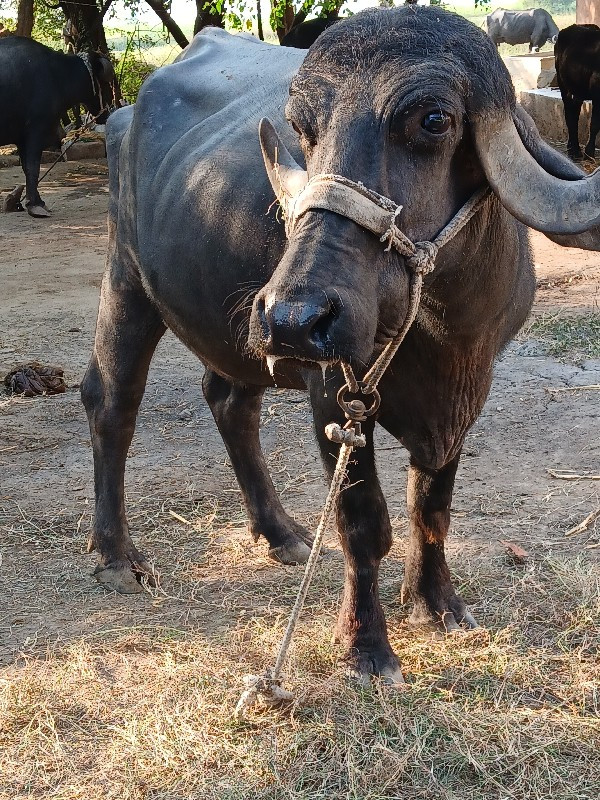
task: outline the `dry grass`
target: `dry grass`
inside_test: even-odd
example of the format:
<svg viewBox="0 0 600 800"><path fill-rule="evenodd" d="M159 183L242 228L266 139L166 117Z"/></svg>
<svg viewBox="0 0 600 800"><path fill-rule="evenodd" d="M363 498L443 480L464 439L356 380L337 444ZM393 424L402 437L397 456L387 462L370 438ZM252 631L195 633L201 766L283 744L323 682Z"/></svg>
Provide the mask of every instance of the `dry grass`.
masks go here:
<svg viewBox="0 0 600 800"><path fill-rule="evenodd" d="M541 314L532 318L529 323L519 334L519 340L530 338L537 339L541 343L543 353L560 359L576 362L600 357L600 313L593 312L586 314L569 315L561 314Z"/></svg>
<svg viewBox="0 0 600 800"><path fill-rule="evenodd" d="M0 673L0 797L13 800L24 798L152 800L253 798L318 800L341 798L523 799L597 800L600 789L597 755L600 744L600 578L597 568L580 560L545 560L518 567L499 560L461 561L458 583L488 629L447 639L409 630L395 594L402 572L397 545L385 568L381 584L393 644L401 658L408 683L399 693L377 685L365 691L347 683L330 636L340 584L340 556L334 551L321 564L288 669L288 683L296 692L296 702L286 710L257 710L245 724L235 724L230 715L240 692L242 673L264 669L275 650L300 576L298 571L273 568L268 575L259 559L234 573L226 569L216 598L215 566L219 559L233 567L245 539L237 534L212 497L199 506L179 504L178 513L202 523L211 540L211 557L186 567L198 585L209 580L209 591L194 594L195 602L211 604L218 626L169 625L154 613L144 625L102 628L40 658L23 656ZM183 552L174 574L185 574ZM244 603L255 613L238 613Z"/></svg>

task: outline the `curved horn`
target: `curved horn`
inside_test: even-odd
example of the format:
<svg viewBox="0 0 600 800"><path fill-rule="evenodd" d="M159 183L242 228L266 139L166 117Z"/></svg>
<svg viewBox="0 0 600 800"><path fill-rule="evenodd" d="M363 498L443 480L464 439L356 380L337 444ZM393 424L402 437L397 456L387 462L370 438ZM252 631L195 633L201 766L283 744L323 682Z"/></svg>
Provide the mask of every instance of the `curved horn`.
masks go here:
<svg viewBox="0 0 600 800"><path fill-rule="evenodd" d="M259 135L262 152L268 177L277 198L286 210L290 199L296 196L306 185L308 178L307 172L298 164L281 141L274 127L268 118L262 118L259 124Z"/></svg>
<svg viewBox="0 0 600 800"><path fill-rule="evenodd" d="M497 113L493 116L481 114L473 117L472 123L476 148L488 181L502 203L512 215L528 226L541 232L553 234L573 234L582 232L600 224L600 170L579 180L557 178L545 171L525 147L510 115Z"/></svg>

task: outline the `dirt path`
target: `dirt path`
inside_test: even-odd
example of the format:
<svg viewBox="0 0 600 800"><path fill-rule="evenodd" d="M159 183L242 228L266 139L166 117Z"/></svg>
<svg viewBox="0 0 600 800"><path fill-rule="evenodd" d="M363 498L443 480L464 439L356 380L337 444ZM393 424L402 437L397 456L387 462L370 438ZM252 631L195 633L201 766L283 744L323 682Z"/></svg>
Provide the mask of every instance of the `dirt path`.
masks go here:
<svg viewBox="0 0 600 800"><path fill-rule="evenodd" d="M2 291L0 295L0 375L20 362L35 360L64 366L70 390L62 397L0 400L0 592L8 606L0 621L0 657L6 664L19 652L36 652L57 641L65 642L96 625L127 619L127 624L140 624L149 612L143 600L104 595L90 576L95 560L83 552L92 517L92 471L87 426L77 389L90 354L105 248L106 166L85 163L60 165L44 190L53 214L49 221L36 221L23 214L0 216ZM514 541L533 553L579 550L586 559L598 554L599 526L569 539L563 534L599 505L598 481L557 481L548 469L600 474L598 430L600 391L556 392L550 390L600 383L600 361L588 359L572 365L545 355L538 340L525 338L511 346L498 365L492 394L480 419L468 439L455 494L451 558L455 563L462 553L502 553L501 538ZM194 562L205 558L206 540L169 515L170 508L191 521L215 512L227 525L228 547L259 564L275 580L280 568L267 566L264 545L252 546L244 530L244 516L224 449L200 394L200 364L171 336L166 336L157 352L128 465L127 483L135 535L161 566L169 593L184 596L195 593ZM272 391L265 403L263 437L276 478L292 511L304 522L314 522L324 492L305 399L301 395ZM534 244L540 284L536 312L599 312L600 257L595 254L564 250L536 234ZM378 434L380 473L399 534L404 528L404 488L405 454L393 439ZM163 607L157 612L170 624L189 614L213 618L215 614ZM309 442L298 454L281 436L294 419L297 439ZM0 170L0 188L9 188L18 179L18 169Z"/></svg>

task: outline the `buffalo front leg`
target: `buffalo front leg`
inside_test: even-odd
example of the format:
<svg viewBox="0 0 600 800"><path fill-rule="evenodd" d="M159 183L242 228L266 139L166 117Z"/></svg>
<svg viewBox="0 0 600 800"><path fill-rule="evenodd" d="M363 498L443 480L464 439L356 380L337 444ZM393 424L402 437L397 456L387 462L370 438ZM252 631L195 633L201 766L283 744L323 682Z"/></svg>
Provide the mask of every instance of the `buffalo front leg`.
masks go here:
<svg viewBox="0 0 600 800"><path fill-rule="evenodd" d="M249 520L249 530L255 541L262 535L268 540L270 557L285 564L296 564L305 563L310 552L310 535L285 512L273 485L260 445L259 434L260 411L264 389L240 384L224 378L207 368L202 383L204 393L224 442L240 487Z"/></svg>
<svg viewBox="0 0 600 800"><path fill-rule="evenodd" d="M445 556L444 545L450 522L450 510L455 476L461 454L439 470L425 469L411 460L408 478L407 502L410 526L410 538L405 564L405 576L402 588L402 601L411 598L414 602L414 608L409 621L414 624L435 623L447 631L457 631L461 622L471 628L478 627L476 622L460 596L454 590Z"/></svg>
<svg viewBox="0 0 600 800"><path fill-rule="evenodd" d="M385 500L376 474L373 440L374 421L370 420L362 425L367 441L366 446L354 450L349 461L346 481L339 496L337 507L337 526L345 560L343 596L334 639L343 646L350 674L364 684L368 683L371 675L379 676L387 683L398 684L403 682L399 662L389 643L386 622L379 595L379 564L392 545L391 526ZM319 378L310 382L316 432L326 473L331 481L340 447L327 440L324 430L326 425L333 421L341 422L339 408L334 404L323 400L323 385Z"/></svg>
<svg viewBox="0 0 600 800"><path fill-rule="evenodd" d="M107 272L103 281L93 355L81 386L82 399L88 416L93 449L96 505L94 528L88 550L98 550L100 561L94 573L99 583L122 594L143 591L139 581L143 574L152 575L152 570L146 559L135 547L130 536L125 511L124 476L127 453L133 436L138 408L144 392L148 369L155 347L166 329L158 313L145 294L137 276L128 274L117 277Z"/></svg>

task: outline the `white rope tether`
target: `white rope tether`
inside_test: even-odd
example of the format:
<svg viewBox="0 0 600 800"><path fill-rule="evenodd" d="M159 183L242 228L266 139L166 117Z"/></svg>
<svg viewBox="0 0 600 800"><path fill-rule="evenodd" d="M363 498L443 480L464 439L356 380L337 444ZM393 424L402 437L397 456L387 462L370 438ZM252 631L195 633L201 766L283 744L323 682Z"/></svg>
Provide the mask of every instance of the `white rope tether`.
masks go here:
<svg viewBox="0 0 600 800"><path fill-rule="evenodd" d="M262 675L246 675L243 680L246 687L237 704L234 714L236 719L241 719L247 708L253 705L260 696L267 704L275 704L285 700L293 700L293 694L281 688L281 673L291 642L317 563L325 532L336 505L337 500L346 472L346 468L354 446L342 443L329 491L295 603L272 670L267 671Z"/></svg>

